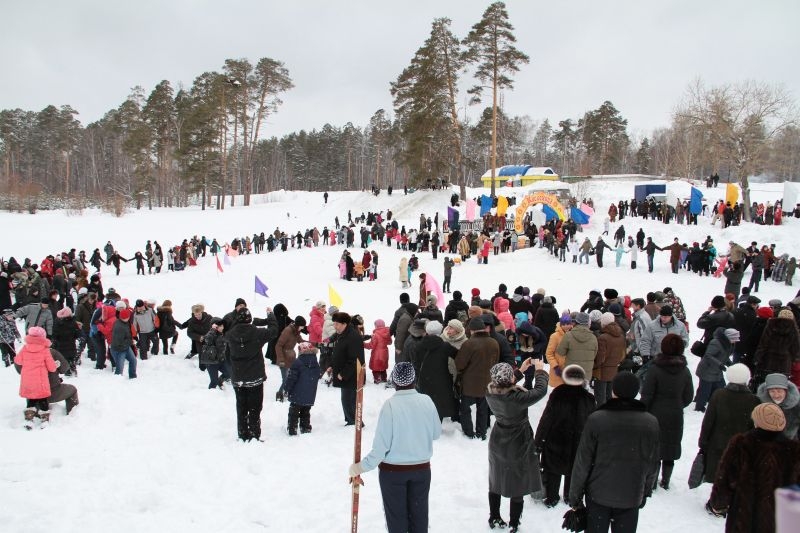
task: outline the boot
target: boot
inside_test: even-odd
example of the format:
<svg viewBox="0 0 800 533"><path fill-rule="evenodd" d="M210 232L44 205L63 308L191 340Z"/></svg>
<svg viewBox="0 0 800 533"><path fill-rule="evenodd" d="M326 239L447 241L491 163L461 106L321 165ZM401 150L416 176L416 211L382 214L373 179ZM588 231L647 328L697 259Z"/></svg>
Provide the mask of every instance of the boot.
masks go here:
<svg viewBox="0 0 800 533"><path fill-rule="evenodd" d="M310 423L310 407L305 407L300 413L300 430L301 434L311 433L312 427Z"/></svg>
<svg viewBox="0 0 800 533"><path fill-rule="evenodd" d="M66 414L69 415L73 408L79 404L79 402L78 395L77 390L71 397L66 399Z"/></svg>
<svg viewBox="0 0 800 533"><path fill-rule="evenodd" d="M37 409L33 408L26 408L24 411L24 428L28 430L32 430L34 426L34 419L36 416Z"/></svg>
<svg viewBox="0 0 800 533"><path fill-rule="evenodd" d="M299 419L300 412L297 406L292 404L289 408L288 415L288 434L291 436L297 435L297 430Z"/></svg>
<svg viewBox="0 0 800 533"><path fill-rule="evenodd" d="M48 411L41 411L39 412L40 422L40 429L44 429L49 426L49 420L50 412Z"/></svg>

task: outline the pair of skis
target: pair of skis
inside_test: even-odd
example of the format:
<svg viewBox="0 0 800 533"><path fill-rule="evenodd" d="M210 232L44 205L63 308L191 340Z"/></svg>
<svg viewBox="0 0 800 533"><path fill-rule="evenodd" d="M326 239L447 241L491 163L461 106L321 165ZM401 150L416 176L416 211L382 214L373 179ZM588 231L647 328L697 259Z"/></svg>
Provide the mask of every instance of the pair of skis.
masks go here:
<svg viewBox="0 0 800 533"><path fill-rule="evenodd" d="M357 360L357 393L356 398L355 421L354 458L354 463L361 462L361 446L363 410L363 393L366 377L366 373L365 369L359 360ZM359 495L360 487L364 484L360 475L350 479L352 492L351 499L352 503L351 512L351 533L357 533L358 528Z"/></svg>

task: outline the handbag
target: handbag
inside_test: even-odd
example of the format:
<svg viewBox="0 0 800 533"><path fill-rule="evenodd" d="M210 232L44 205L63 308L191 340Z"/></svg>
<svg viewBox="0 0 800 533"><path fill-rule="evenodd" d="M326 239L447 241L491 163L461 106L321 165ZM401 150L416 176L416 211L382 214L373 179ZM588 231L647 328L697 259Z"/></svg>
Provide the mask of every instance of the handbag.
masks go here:
<svg viewBox="0 0 800 533"><path fill-rule="evenodd" d="M704 471L705 471L705 457L704 453L701 449L697 454L691 466L688 481L688 485L690 489L694 489L698 487L702 484Z"/></svg>
<svg viewBox="0 0 800 533"><path fill-rule="evenodd" d="M707 348L705 344L702 340L698 340L693 343L690 349L691 353L699 357L703 357L705 354Z"/></svg>
<svg viewBox="0 0 800 533"><path fill-rule="evenodd" d="M582 506L577 509L570 509L565 513L563 518L562 529L574 532L581 532L585 530L587 525L587 512L585 507Z"/></svg>

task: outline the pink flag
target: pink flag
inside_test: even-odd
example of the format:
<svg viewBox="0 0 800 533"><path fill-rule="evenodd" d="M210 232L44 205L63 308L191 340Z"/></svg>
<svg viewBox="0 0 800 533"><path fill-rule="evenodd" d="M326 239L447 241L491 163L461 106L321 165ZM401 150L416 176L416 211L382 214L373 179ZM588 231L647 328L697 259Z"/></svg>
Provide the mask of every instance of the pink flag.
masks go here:
<svg viewBox="0 0 800 533"><path fill-rule="evenodd" d="M469 199L466 204L466 215L465 220L470 222L474 221L475 217L475 212L477 205L475 199Z"/></svg>
<svg viewBox="0 0 800 533"><path fill-rule="evenodd" d="M587 215L592 216L595 212L593 208L585 203L582 203L580 209L581 211Z"/></svg>
<svg viewBox="0 0 800 533"><path fill-rule="evenodd" d="M440 309L444 309L444 298L441 286L431 273L426 272L425 290L430 293L435 294L437 298L437 305Z"/></svg>
<svg viewBox="0 0 800 533"><path fill-rule="evenodd" d="M224 273L224 271L221 264L218 256L216 256L216 265L217 269L220 273Z"/></svg>

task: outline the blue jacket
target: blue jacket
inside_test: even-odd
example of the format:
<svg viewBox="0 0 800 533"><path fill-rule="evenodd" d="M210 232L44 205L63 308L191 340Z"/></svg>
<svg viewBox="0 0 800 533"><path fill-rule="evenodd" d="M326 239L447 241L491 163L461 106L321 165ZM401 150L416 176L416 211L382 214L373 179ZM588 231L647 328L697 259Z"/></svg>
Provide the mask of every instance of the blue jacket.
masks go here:
<svg viewBox="0 0 800 533"><path fill-rule="evenodd" d="M320 377L320 367L315 354L311 353L303 353L298 356L292 364L286 377L284 387L288 394L290 403L304 406L314 406L319 379Z"/></svg>

